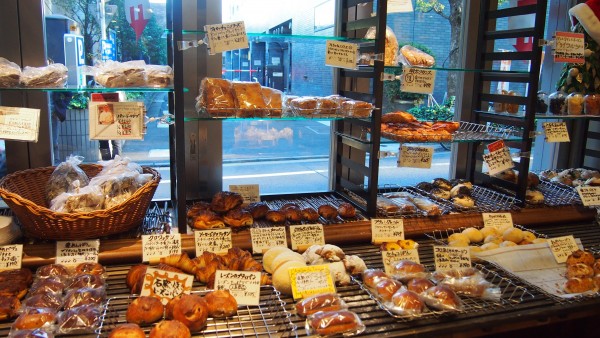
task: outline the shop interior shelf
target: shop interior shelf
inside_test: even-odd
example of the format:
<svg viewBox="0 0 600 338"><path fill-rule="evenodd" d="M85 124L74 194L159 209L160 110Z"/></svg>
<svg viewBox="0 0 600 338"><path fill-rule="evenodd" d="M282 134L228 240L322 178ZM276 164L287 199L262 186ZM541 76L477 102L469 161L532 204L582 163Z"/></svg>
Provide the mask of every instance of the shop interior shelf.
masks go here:
<svg viewBox="0 0 600 338"><path fill-rule="evenodd" d="M298 41L314 43L322 43L323 41L330 40L353 42L359 43L366 42L374 42L374 39L356 38L351 38L339 36L313 35L298 35L258 33L249 32L247 33L248 39L254 42L270 42L268 41L289 42ZM207 33L205 30L183 30L182 34L186 36L193 35L203 35ZM165 33L169 34L173 31L165 30Z"/></svg>
<svg viewBox="0 0 600 338"><path fill-rule="evenodd" d="M56 92L104 92L102 93L118 92L122 91L127 92L172 92L174 87L122 87L114 88L98 87L76 86L66 86L62 87L22 87L0 88L0 91L33 91ZM188 92L187 88L184 88L184 92Z"/></svg>
<svg viewBox="0 0 600 338"><path fill-rule="evenodd" d="M560 114L544 113L536 113L535 118L539 120L583 120L587 119L594 120L600 120L600 115L586 115L584 114L578 115ZM480 113L500 116L504 116L516 118L525 119L526 116L524 111L518 111L517 113L513 114L505 112L483 111L476 111Z"/></svg>

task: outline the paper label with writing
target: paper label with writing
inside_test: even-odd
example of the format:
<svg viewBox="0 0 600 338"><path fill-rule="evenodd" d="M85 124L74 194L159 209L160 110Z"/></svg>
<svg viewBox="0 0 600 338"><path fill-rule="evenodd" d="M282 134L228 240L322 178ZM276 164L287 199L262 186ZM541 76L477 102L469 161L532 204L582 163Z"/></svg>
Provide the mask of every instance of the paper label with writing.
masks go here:
<svg viewBox="0 0 600 338"><path fill-rule="evenodd" d="M326 55L325 64L331 66L350 69L355 69L357 66L357 60L358 48L357 44L339 41L331 40L327 40L326 45Z"/></svg>
<svg viewBox="0 0 600 338"><path fill-rule="evenodd" d="M21 108L0 106L0 139L33 142L37 142L39 133L40 121L40 109Z"/></svg>
<svg viewBox="0 0 600 338"><path fill-rule="evenodd" d="M152 235L143 235L142 238L143 262L148 262L153 261L171 255L177 255L181 254L182 243L181 242L181 234L156 234Z"/></svg>
<svg viewBox="0 0 600 338"><path fill-rule="evenodd" d="M250 48L244 22L242 21L235 22L209 25L204 26L208 38L209 54L213 55L217 53L221 53L225 51Z"/></svg>
<svg viewBox="0 0 600 338"><path fill-rule="evenodd" d="M435 86L436 71L431 69L419 68L415 68L411 67L403 66L402 72L401 91L404 92L416 93L425 94L432 94Z"/></svg>
<svg viewBox="0 0 600 338"><path fill-rule="evenodd" d="M170 271L160 270L149 267L146 271L142 289L140 293L141 296L152 296L160 298L163 304L166 305L169 300L181 294L188 294L191 292L194 278L194 276Z"/></svg>
<svg viewBox="0 0 600 338"><path fill-rule="evenodd" d="M412 0L388 0L387 7L387 13L412 13L413 9Z"/></svg>
<svg viewBox="0 0 600 338"><path fill-rule="evenodd" d="M251 271L240 271L218 270L217 269L215 277L215 290L228 290L236 300L239 305L259 305L261 272Z"/></svg>
<svg viewBox="0 0 600 338"><path fill-rule="evenodd" d="M398 262L402 260L409 260L417 263L421 263L420 262L419 254L417 249L411 249L407 250L396 250L382 251L382 259L384 266L385 272L388 274L392 274L394 265Z"/></svg>
<svg viewBox="0 0 600 338"><path fill-rule="evenodd" d="M285 227L270 227L268 228L251 228L250 231L252 243L253 253L257 253L261 254L265 251L272 247L277 246L282 246L287 247L287 243L286 232Z"/></svg>
<svg viewBox="0 0 600 338"><path fill-rule="evenodd" d="M433 249L435 266L437 270L444 271L442 270L456 269L467 268L471 267L471 263L470 250L468 247L454 247L438 246L434 246Z"/></svg>
<svg viewBox="0 0 600 338"><path fill-rule="evenodd" d="M498 230L506 229L508 227L512 227L514 223L513 222L511 213L482 213L483 221L485 227L492 227Z"/></svg>
<svg viewBox="0 0 600 338"><path fill-rule="evenodd" d="M584 206L600 206L600 187L596 186L580 186L576 189L581 199Z"/></svg>
<svg viewBox="0 0 600 338"><path fill-rule="evenodd" d="M312 295L324 293L334 293L336 292L334 279L333 279L329 265L326 264L322 265L316 265L303 267L291 268L289 269L289 273L293 295L293 299L301 299Z"/></svg>
<svg viewBox="0 0 600 338"><path fill-rule="evenodd" d="M319 245L324 245L325 241L323 227L321 224L306 224L302 225L295 225L289 227L290 231L290 237L293 250L305 251L309 247L316 244Z"/></svg>
<svg viewBox="0 0 600 338"><path fill-rule="evenodd" d="M585 63L584 51L585 47L584 34L580 33L562 32L555 32L555 38L554 61L561 63L565 62L570 63Z"/></svg>
<svg viewBox="0 0 600 338"><path fill-rule="evenodd" d="M145 112L144 102L91 102L89 106L89 121L90 139L95 140L142 140L145 126L144 122Z"/></svg>
<svg viewBox="0 0 600 338"><path fill-rule="evenodd" d="M503 140L497 140L487 145L487 148L489 152L491 152L505 148L505 144Z"/></svg>
<svg viewBox="0 0 600 338"><path fill-rule="evenodd" d="M98 263L98 259L100 242L99 240L86 240L82 241L56 241L56 258L55 262L58 264L69 265L90 262Z"/></svg>
<svg viewBox="0 0 600 338"><path fill-rule="evenodd" d="M404 228L403 219L371 219L372 243L393 242L404 239Z"/></svg>
<svg viewBox="0 0 600 338"><path fill-rule="evenodd" d="M196 256L200 256L205 251L206 251L218 254L223 254L227 252L232 246L232 241L231 228L227 228L223 229L218 229L198 231L194 231L195 244L196 252Z"/></svg>
<svg viewBox="0 0 600 338"><path fill-rule="evenodd" d="M503 148L483 155L483 160L487 163L489 175L493 176L498 174L506 170L513 168L514 164L509 152L508 148Z"/></svg>
<svg viewBox="0 0 600 338"><path fill-rule="evenodd" d="M431 168L433 152L433 147L407 146L400 146L399 158L397 162L399 168L400 167L427 168Z"/></svg>
<svg viewBox="0 0 600 338"><path fill-rule="evenodd" d="M249 203L258 202L262 201L260 199L259 184L248 184L246 185L229 185L229 191L239 193L243 198L245 203Z"/></svg>
<svg viewBox="0 0 600 338"><path fill-rule="evenodd" d="M545 141L550 143L559 142L570 142L570 139L566 124L566 122L542 122L542 126L545 132Z"/></svg>
<svg viewBox="0 0 600 338"><path fill-rule="evenodd" d="M579 248L572 234L568 236L565 236L553 238L548 238L548 244L558 264L565 262L570 254L575 251L580 249Z"/></svg>
<svg viewBox="0 0 600 338"><path fill-rule="evenodd" d="M0 246L0 271L16 269L20 269L22 265L23 245L21 244L14 244L12 245Z"/></svg>

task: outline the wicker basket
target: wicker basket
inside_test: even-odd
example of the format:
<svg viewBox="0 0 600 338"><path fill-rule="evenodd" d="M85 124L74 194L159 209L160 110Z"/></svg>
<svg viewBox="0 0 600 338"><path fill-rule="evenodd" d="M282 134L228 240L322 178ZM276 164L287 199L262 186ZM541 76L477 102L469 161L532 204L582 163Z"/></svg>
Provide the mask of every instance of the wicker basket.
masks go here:
<svg viewBox="0 0 600 338"><path fill-rule="evenodd" d="M127 231L142 224L144 218L160 180L160 175L156 170L143 166L144 173L152 174L153 178L133 194L129 199L109 209L78 213L65 213L52 211L47 207L45 190L48 181L55 167L43 167L34 169L29 169L9 174L0 180L0 196L11 209L20 222L25 236L32 238L59 240L79 240L100 237ZM89 164L79 165L90 178L96 176L102 169L101 165Z"/></svg>

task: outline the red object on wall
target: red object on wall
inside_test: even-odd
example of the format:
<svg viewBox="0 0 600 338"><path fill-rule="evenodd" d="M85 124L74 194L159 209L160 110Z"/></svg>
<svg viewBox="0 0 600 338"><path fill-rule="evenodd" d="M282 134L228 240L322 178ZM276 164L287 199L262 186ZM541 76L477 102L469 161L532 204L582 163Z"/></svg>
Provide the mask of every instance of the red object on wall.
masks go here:
<svg viewBox="0 0 600 338"><path fill-rule="evenodd" d="M129 8L131 20L130 24L134 30L136 35L136 41L138 41L149 20L144 18L144 14L143 5L139 3L138 7L139 11L137 17L135 14L135 9L133 6Z"/></svg>

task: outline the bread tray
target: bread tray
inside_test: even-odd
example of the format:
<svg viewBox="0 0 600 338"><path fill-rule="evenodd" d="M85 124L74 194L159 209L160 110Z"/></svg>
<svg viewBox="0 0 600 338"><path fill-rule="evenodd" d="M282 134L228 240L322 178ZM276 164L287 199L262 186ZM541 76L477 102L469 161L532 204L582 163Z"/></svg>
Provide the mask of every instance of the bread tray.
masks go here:
<svg viewBox="0 0 600 338"><path fill-rule="evenodd" d="M519 200L512 196L501 193L494 190L479 186L473 184L473 188L471 191L471 196L475 202L474 207L465 207L452 202L452 201L437 197L436 196L421 189L414 187L415 190L419 191L424 195L452 210L456 212L465 213L500 212L498 211L515 211L519 210Z"/></svg>
<svg viewBox="0 0 600 338"><path fill-rule="evenodd" d="M427 129L423 128L424 133L419 133L418 128L414 133L403 135L386 132L382 132L381 136L388 139L400 142L416 142L420 143L435 142L465 142L488 141L503 139L514 138L515 136L515 131L508 128L502 128L467 122L460 121L458 130L451 134L437 134L433 132L429 134L427 133Z"/></svg>

